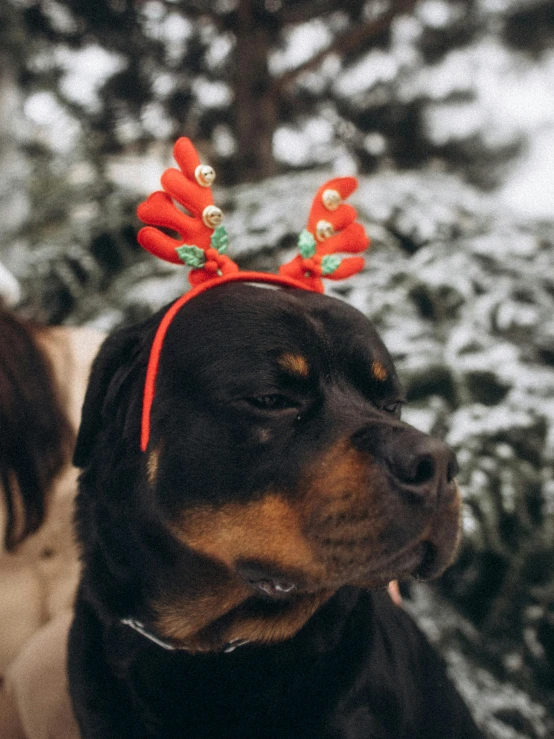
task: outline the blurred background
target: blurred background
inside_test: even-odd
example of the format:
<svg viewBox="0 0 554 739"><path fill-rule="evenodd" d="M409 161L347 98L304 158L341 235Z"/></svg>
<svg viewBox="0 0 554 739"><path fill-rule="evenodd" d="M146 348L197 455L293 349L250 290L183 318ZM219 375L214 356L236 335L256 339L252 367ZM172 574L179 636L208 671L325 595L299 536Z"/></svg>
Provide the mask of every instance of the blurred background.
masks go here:
<svg viewBox="0 0 554 739"><path fill-rule="evenodd" d="M201 0L1 0L0 11L0 261L18 283L0 273L0 281L22 313L50 324L88 324L105 330L144 317L182 292L188 284L182 269L157 262L136 245L136 204L158 185L176 137L187 134L217 173L216 202L224 208L233 256L244 266L273 270L290 255L317 187L331 175L358 173L361 185L352 200L374 241L365 272L332 290L374 319L396 362L411 402L404 419L445 438L458 452L465 505L461 558L438 585L406 589L406 603L445 656L452 674L488 736L500 739L554 737L554 203L554 6L550 0Z"/></svg>

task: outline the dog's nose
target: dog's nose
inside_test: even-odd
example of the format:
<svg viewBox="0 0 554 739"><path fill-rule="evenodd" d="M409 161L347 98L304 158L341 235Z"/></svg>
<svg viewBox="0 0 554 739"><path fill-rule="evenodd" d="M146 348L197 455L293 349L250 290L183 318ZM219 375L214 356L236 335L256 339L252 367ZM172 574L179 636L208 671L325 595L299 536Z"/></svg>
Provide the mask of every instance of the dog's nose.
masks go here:
<svg viewBox="0 0 554 739"><path fill-rule="evenodd" d="M421 434L414 437L410 435L401 443L392 444L385 455L386 461L392 474L402 485L404 490L410 494L419 497L428 499L440 496L447 499L451 498L455 492L454 478L458 471L458 466L455 454L446 444L439 440Z"/></svg>
<svg viewBox="0 0 554 739"><path fill-rule="evenodd" d="M420 499L432 503L438 499L447 504L456 494L456 485L454 478L458 471L458 466L455 454L444 442L429 436L402 422L390 424L369 424L354 435L354 444L360 450L370 452L377 460L386 464L390 473L399 485L403 494L415 499Z"/></svg>

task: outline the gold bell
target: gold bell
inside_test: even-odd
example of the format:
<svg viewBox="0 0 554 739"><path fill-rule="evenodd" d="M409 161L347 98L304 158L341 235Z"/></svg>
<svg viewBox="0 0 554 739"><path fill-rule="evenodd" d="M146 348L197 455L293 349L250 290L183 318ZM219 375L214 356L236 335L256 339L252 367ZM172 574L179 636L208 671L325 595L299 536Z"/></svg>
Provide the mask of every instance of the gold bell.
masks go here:
<svg viewBox="0 0 554 739"><path fill-rule="evenodd" d="M335 232L331 223L324 220L319 220L316 225L316 237L319 242L321 242L333 236Z"/></svg>
<svg viewBox="0 0 554 739"><path fill-rule="evenodd" d="M210 187L213 183L216 177L215 170L211 166L203 164L199 164L195 169L194 175L197 183L203 187Z"/></svg>
<svg viewBox="0 0 554 739"><path fill-rule="evenodd" d="M322 194L322 201L325 208L329 211L334 211L338 209L342 202L342 198L340 194L337 190L331 189L325 189Z"/></svg>
<svg viewBox="0 0 554 739"><path fill-rule="evenodd" d="M202 219L204 223L208 228L213 229L217 228L220 224L222 220L223 216L222 210L218 207L214 205L209 205L204 208L202 215Z"/></svg>

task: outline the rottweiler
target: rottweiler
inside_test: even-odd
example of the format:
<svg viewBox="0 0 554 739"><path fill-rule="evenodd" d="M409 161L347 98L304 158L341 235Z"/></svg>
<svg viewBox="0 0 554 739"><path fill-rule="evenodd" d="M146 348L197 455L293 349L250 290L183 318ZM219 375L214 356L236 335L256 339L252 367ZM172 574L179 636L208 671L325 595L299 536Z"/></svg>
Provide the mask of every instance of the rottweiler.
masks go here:
<svg viewBox="0 0 554 739"><path fill-rule="evenodd" d="M385 588L391 580L425 580L439 576L453 560L460 537L460 498L455 479L458 463L448 446L401 421L402 390L390 356L372 323L354 308L335 298L299 289L235 283L216 286L183 305L169 326L160 356L147 448L141 452L141 418L146 369L154 336L165 310L134 327L120 329L105 341L93 368L74 457L82 470L75 517L84 565L69 642L70 692L83 739L475 739L482 736L432 648L407 613L392 602Z"/></svg>

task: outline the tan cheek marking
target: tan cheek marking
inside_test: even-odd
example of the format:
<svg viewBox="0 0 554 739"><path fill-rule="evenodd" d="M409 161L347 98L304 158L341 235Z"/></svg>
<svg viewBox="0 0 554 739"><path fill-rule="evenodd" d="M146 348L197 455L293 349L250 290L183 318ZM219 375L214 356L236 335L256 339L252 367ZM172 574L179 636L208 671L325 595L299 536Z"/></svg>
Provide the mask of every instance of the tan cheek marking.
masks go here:
<svg viewBox="0 0 554 739"><path fill-rule="evenodd" d="M158 471L161 450L158 446L158 448L151 450L148 455L146 466L146 474L148 482L152 488L155 485Z"/></svg>
<svg viewBox="0 0 554 739"><path fill-rule="evenodd" d="M222 583L217 587L211 586L193 598L180 596L179 594L166 594L153 604L156 615L155 620L156 627L160 634L170 639L186 640L196 633L223 616L251 596L251 591L245 583L239 581L235 578L229 578L228 582Z"/></svg>
<svg viewBox="0 0 554 739"><path fill-rule="evenodd" d="M366 488L372 472L372 463L356 450L351 448L348 441L344 441L337 444L322 458L313 466L308 475L308 503L311 496L317 505L334 499L338 502L351 504L360 497L367 506Z"/></svg>
<svg viewBox="0 0 554 739"><path fill-rule="evenodd" d="M299 377L308 378L310 369L309 365L305 357L299 354L295 354L287 352L280 356L278 360L278 363L281 368L290 373Z"/></svg>
<svg viewBox="0 0 554 739"><path fill-rule="evenodd" d="M214 558L231 568L238 559L263 559L286 568L298 568L305 571L313 566L313 554L302 532L298 514L287 501L277 494L269 494L260 500L242 504L233 502L217 509L212 507L199 507L185 513L181 522L172 526L173 533L185 544L199 553Z"/></svg>
<svg viewBox="0 0 554 739"><path fill-rule="evenodd" d="M385 381L388 377L388 373L386 369L382 363L378 361L374 361L371 366L372 373L375 378L380 381Z"/></svg>
<svg viewBox="0 0 554 739"><path fill-rule="evenodd" d="M321 591L298 598L275 612L262 614L248 608L248 599L251 592L242 592L238 586L233 592L220 593L211 597L199 599L193 604L192 610L189 602L177 599L159 602L155 606L157 617L155 622L157 631L166 638L184 642L188 650L194 652L203 652L216 650L237 639L261 643L269 643L286 639L294 635L323 603L332 595L332 591ZM226 621L225 616L234 608L236 609L232 617Z"/></svg>
<svg viewBox="0 0 554 739"><path fill-rule="evenodd" d="M204 505L183 512L181 520L170 525L174 535L187 546L200 554L224 564L229 568L228 576L215 584L212 579L197 584L199 592L193 597L167 593L154 604L157 630L165 637L184 641L191 651L209 651L237 638L266 643L288 638L298 631L321 604L331 596L331 590L323 589L293 601L291 605L272 613L263 614L249 607L250 589L240 577L233 572L234 563L241 559L260 559L287 570L298 571L314 584L325 583L328 578L328 563L307 539L306 528L323 505L328 516L362 507L364 516L368 515L366 498L361 494L371 473L367 460L343 440L337 444L313 466L293 501L289 501L282 494L270 493L259 500L246 503L229 503L220 507Z"/></svg>
<svg viewBox="0 0 554 739"><path fill-rule="evenodd" d="M258 612L251 613L247 608L241 613L237 613L237 617L222 630L217 629L217 623L215 631L219 631L218 640L219 644L228 643L237 639L244 639L252 642L266 644L287 639L293 636L302 627L321 605L331 597L334 591L320 591L313 594L306 595L292 601L279 612L262 616ZM209 627L189 640L192 650L205 651L205 647L212 641L212 629Z"/></svg>

